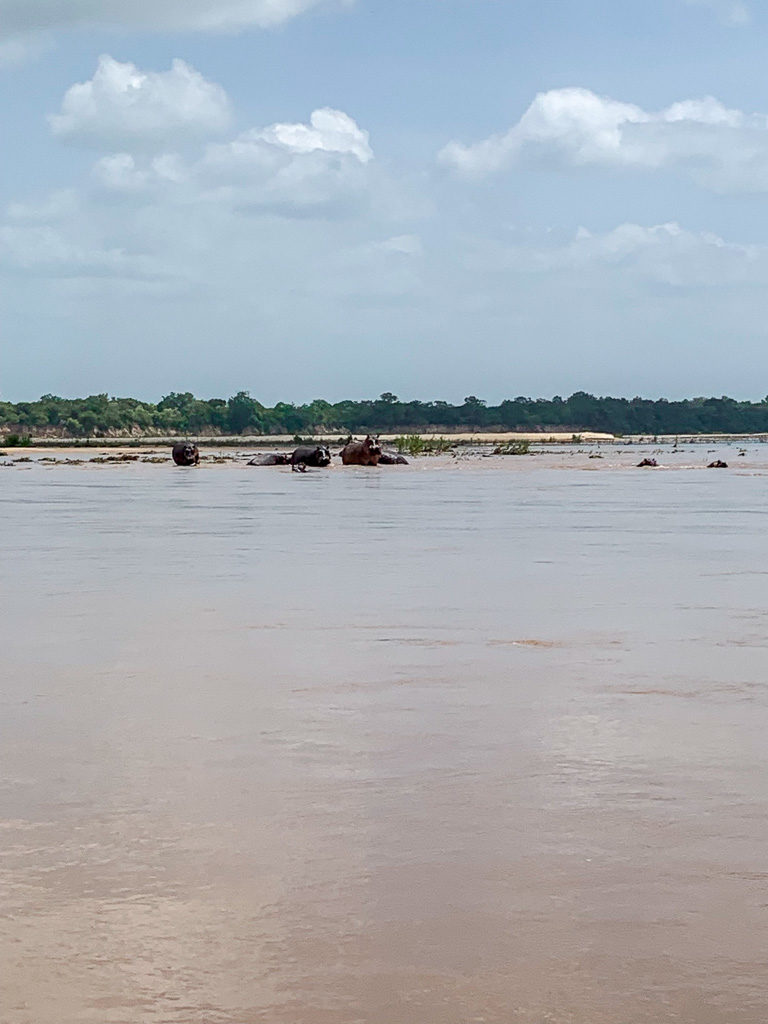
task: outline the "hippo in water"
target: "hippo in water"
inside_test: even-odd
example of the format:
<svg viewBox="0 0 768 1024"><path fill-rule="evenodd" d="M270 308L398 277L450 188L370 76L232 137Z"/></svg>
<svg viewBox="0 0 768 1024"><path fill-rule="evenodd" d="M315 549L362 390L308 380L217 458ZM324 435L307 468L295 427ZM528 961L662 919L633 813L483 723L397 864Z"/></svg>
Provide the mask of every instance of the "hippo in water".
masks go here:
<svg viewBox="0 0 768 1024"><path fill-rule="evenodd" d="M291 454L289 460L293 471L299 471L304 472L307 466L323 468L329 465L331 461L331 457L328 447L324 445L316 446L301 446L295 449Z"/></svg>
<svg viewBox="0 0 768 1024"><path fill-rule="evenodd" d="M409 465L408 460L401 455L393 453L382 452L379 458L378 465Z"/></svg>
<svg viewBox="0 0 768 1024"><path fill-rule="evenodd" d="M256 456L246 464L250 466L262 466L289 465L290 456L286 453L263 453Z"/></svg>
<svg viewBox="0 0 768 1024"><path fill-rule="evenodd" d="M195 466L199 464L199 451L196 445L189 442L177 442L172 449L172 457L175 464L179 466Z"/></svg>
<svg viewBox="0 0 768 1024"><path fill-rule="evenodd" d="M728 464L724 461L719 459L717 459L712 462L708 464L707 468L728 468Z"/></svg>
<svg viewBox="0 0 768 1024"><path fill-rule="evenodd" d="M647 467L651 467L655 468L658 467L657 460L652 458L644 458L637 464L638 468Z"/></svg>
<svg viewBox="0 0 768 1024"><path fill-rule="evenodd" d="M377 466L382 453L380 443L368 434L363 441L353 441L347 444L340 452L340 456L344 465Z"/></svg>

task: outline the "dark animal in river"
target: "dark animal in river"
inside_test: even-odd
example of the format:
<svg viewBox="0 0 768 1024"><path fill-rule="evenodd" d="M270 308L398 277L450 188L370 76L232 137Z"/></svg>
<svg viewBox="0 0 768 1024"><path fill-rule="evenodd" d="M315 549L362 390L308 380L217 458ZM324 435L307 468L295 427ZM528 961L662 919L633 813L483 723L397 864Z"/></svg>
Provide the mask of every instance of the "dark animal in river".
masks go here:
<svg viewBox="0 0 768 1024"><path fill-rule="evenodd" d="M409 465L408 460L401 455L393 453L382 452L377 463L380 465Z"/></svg>
<svg viewBox="0 0 768 1024"><path fill-rule="evenodd" d="M189 466L198 465L200 458L197 446L189 442L177 442L172 449L172 457L175 464L179 466Z"/></svg>
<svg viewBox="0 0 768 1024"><path fill-rule="evenodd" d="M293 471L305 472L307 466L323 468L329 465L331 461L331 457L328 447L324 445L316 446L300 446L291 453L289 460Z"/></svg>
<svg viewBox="0 0 768 1024"><path fill-rule="evenodd" d="M656 459L650 458L643 458L637 465L638 468L646 467L650 467L654 468L658 467L658 463Z"/></svg>
<svg viewBox="0 0 768 1024"><path fill-rule="evenodd" d="M353 441L344 446L340 452L340 456L344 465L378 466L382 452L381 447L377 439L368 434L363 441Z"/></svg>
<svg viewBox="0 0 768 1024"><path fill-rule="evenodd" d="M717 459L712 462L708 464L707 468L728 468L728 464L724 461L719 459Z"/></svg>
<svg viewBox="0 0 768 1024"><path fill-rule="evenodd" d="M286 453L265 453L256 456L246 464L250 466L264 466L285 465L289 465L290 456Z"/></svg>

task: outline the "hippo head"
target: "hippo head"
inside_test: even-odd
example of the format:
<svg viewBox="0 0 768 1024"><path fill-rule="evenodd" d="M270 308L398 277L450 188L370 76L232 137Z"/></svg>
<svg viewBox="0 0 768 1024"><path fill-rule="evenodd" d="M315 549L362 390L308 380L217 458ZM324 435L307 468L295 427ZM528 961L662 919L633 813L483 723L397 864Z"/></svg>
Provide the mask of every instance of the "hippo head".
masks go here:
<svg viewBox="0 0 768 1024"><path fill-rule="evenodd" d="M197 446L190 442L179 442L173 446L172 453L172 457L176 465L185 466L197 465L199 461L199 454Z"/></svg>
<svg viewBox="0 0 768 1024"><path fill-rule="evenodd" d="M315 457L316 465L320 467L324 467L330 464L331 458L330 452L327 446L318 446L315 451Z"/></svg>
<svg viewBox="0 0 768 1024"><path fill-rule="evenodd" d="M375 456L380 456L382 452L380 443L378 439L368 435L363 443L370 455Z"/></svg>

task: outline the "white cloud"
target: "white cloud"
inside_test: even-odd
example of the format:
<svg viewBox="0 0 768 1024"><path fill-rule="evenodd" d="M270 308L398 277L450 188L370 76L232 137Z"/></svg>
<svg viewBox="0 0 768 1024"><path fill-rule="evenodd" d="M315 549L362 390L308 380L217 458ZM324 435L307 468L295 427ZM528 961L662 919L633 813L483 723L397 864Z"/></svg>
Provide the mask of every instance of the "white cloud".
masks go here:
<svg viewBox="0 0 768 1024"><path fill-rule="evenodd" d="M63 233L47 225L26 225L0 224L0 267L13 272L33 276L69 278L106 277L149 279L158 277L158 269L151 260L141 256L131 256L119 248L88 247L67 239Z"/></svg>
<svg viewBox="0 0 768 1024"><path fill-rule="evenodd" d="M203 157L192 172L201 188L212 189L243 206L272 209L294 215L335 215L357 204L365 192L369 176L365 172L365 167L373 158L367 132L359 128L355 121L343 112L326 108L312 112L309 124L278 124L245 132L231 142L209 145Z"/></svg>
<svg viewBox="0 0 768 1024"><path fill-rule="evenodd" d="M572 242L551 255L539 254L540 265L547 269L584 269L602 266L630 272L644 279L672 287L721 286L754 278L756 269L763 280L768 270L766 247L730 243L710 232L696 232L685 229L675 222L649 227L631 223L625 223L606 233L596 235L581 227Z"/></svg>
<svg viewBox="0 0 768 1024"><path fill-rule="evenodd" d="M164 185L178 185L186 183L189 179L189 171L182 159L177 154L164 154L141 162L131 154L122 152L108 155L99 159L93 167L93 179L102 187L108 190L122 193L150 191Z"/></svg>
<svg viewBox="0 0 768 1024"><path fill-rule="evenodd" d="M368 132L361 130L352 118L341 111L328 108L314 110L311 116L309 125L301 124L275 124L265 129L251 133L251 139L255 141L263 141L296 153L307 153L317 151L333 153L348 153L354 156L362 163L366 163L374 156L369 144Z"/></svg>
<svg viewBox="0 0 768 1024"><path fill-rule="evenodd" d="M208 154L192 171L195 183L204 199L224 201L242 210L271 212L291 216L343 217L358 210L368 197L371 177L354 157L314 153L302 155L276 154L258 149L244 156L241 152L231 162L222 158L222 154Z"/></svg>
<svg viewBox="0 0 768 1024"><path fill-rule="evenodd" d="M254 27L269 27L286 21L328 0L0 0L0 37L39 30L76 27L118 27L134 29L220 31Z"/></svg>
<svg viewBox="0 0 768 1024"><path fill-rule="evenodd" d="M768 246L729 243L715 233L686 230L675 222L652 226L626 222L605 233L594 233L582 227L565 243L502 245L479 241L470 253L467 265L477 274L532 274L581 281L589 280L610 288L610 275L623 281L669 288L718 288L768 281Z"/></svg>
<svg viewBox="0 0 768 1024"><path fill-rule="evenodd" d="M683 0L687 5L705 7L710 9L727 24L741 26L749 24L751 20L751 15L748 6L740 0Z"/></svg>
<svg viewBox="0 0 768 1024"><path fill-rule="evenodd" d="M63 98L61 113L49 118L53 133L63 140L98 149L162 148L224 132L230 123L229 101L222 87L209 81L182 60L174 60L170 70L163 72L143 72L131 63L121 63L106 55L100 58L92 80L71 86Z"/></svg>
<svg viewBox="0 0 768 1024"><path fill-rule="evenodd" d="M211 142L211 136L221 134L230 122L230 105L223 88L204 79L197 71L178 59L167 72L147 72L103 55L92 80L72 86L63 97L62 112L49 118L53 134L63 140L106 151L93 167L93 181L105 192L174 204L216 203L253 211L267 211L294 217L338 217L348 215L370 197L372 150L368 134L345 112L329 108L314 109L307 123L278 123L249 130L226 142ZM205 144L195 156L189 144L196 140Z"/></svg>
<svg viewBox="0 0 768 1024"><path fill-rule="evenodd" d="M166 202L179 204L212 203L255 212L270 212L293 217L343 217L356 210L370 198L372 177L369 165L374 157L367 135L346 113L326 108L312 112L309 124L279 124L247 131L230 141L208 144L198 159L186 160L171 152L154 156L121 152L103 156L93 167L96 184L110 192L160 197Z"/></svg>
<svg viewBox="0 0 768 1024"><path fill-rule="evenodd" d="M638 106L601 97L583 88L566 88L539 94L517 124L508 131L469 146L453 141L440 152L439 159L458 173L469 177L486 175L520 163L567 166L598 166L655 169L679 166L699 182L718 191L768 191L768 117L728 108L712 97L677 102L659 112L647 112Z"/></svg>
<svg viewBox="0 0 768 1024"><path fill-rule="evenodd" d="M469 175L490 173L520 160L535 149L541 154L556 156L565 161L575 163L613 162L624 159L622 130L629 124L645 122L649 117L639 107L600 97L585 89L569 88L539 94L517 124L505 134L493 136L470 147L453 141L441 151L440 159L460 172Z"/></svg>
<svg viewBox="0 0 768 1024"><path fill-rule="evenodd" d="M51 193L42 201L34 203L12 202L6 207L6 215L9 221L31 223L55 223L68 218L77 212L80 206L78 194L72 189L62 189Z"/></svg>

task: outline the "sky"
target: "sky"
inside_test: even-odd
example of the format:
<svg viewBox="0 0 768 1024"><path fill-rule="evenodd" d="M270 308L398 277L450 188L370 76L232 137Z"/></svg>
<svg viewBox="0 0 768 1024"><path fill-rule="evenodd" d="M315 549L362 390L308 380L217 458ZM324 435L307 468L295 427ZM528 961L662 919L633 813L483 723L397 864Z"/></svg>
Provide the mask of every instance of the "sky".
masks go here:
<svg viewBox="0 0 768 1024"><path fill-rule="evenodd" d="M725 394L758 401L768 393L768 10L756 0L217 0L0 0L0 399L12 401L106 393L155 401L172 390L222 398L244 389L263 402L359 399L390 391L405 399L461 401L470 393L495 403L507 397L592 394L675 398Z"/></svg>

